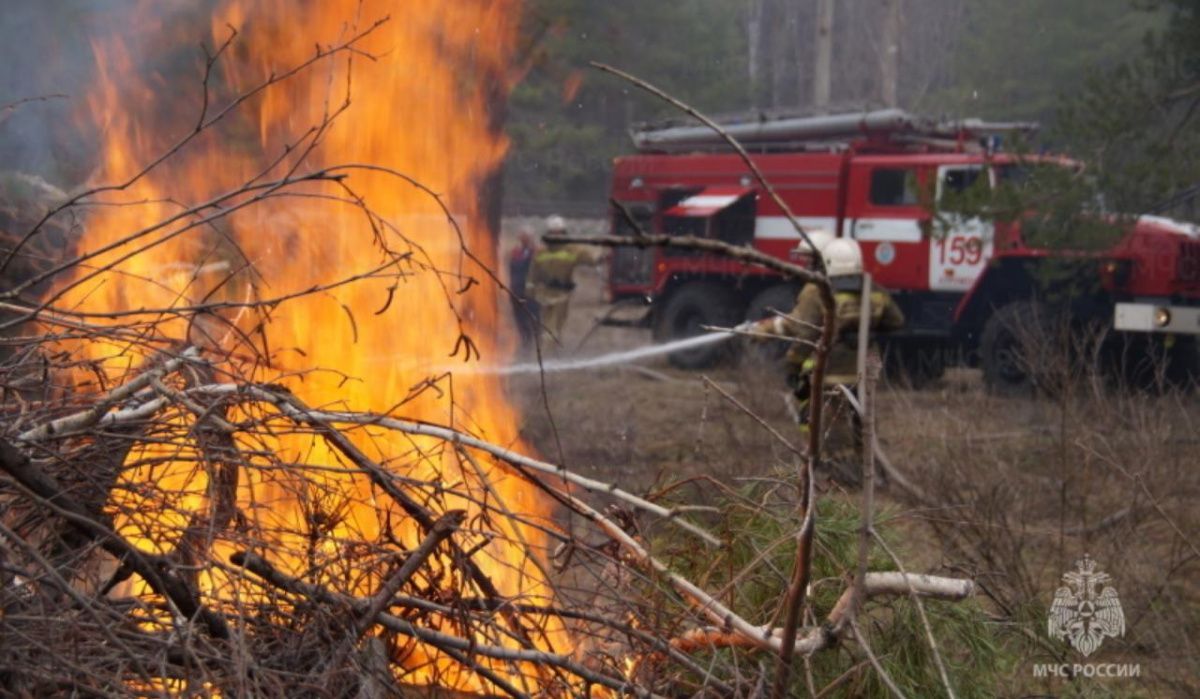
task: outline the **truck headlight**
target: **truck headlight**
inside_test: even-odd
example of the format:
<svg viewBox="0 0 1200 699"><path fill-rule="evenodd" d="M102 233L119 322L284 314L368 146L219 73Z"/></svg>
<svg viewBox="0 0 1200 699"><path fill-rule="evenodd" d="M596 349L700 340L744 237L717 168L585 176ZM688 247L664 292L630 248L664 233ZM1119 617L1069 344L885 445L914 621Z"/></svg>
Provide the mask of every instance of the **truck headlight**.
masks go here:
<svg viewBox="0 0 1200 699"><path fill-rule="evenodd" d="M1156 326L1161 328L1169 325L1172 318L1170 310L1167 308L1160 307L1155 309L1154 314L1154 323Z"/></svg>

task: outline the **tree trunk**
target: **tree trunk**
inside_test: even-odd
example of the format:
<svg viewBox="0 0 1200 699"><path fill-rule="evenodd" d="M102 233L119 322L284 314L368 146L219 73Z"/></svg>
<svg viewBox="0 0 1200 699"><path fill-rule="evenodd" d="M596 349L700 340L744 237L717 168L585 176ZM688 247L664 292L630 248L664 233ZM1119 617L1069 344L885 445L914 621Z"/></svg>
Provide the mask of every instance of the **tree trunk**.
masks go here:
<svg viewBox="0 0 1200 699"><path fill-rule="evenodd" d="M830 103L833 42L834 0L818 0L817 12L815 48L815 62L813 84L813 102L816 107L825 107Z"/></svg>
<svg viewBox="0 0 1200 699"><path fill-rule="evenodd" d="M880 60L880 99L886 107L898 107L898 91L900 48L902 29L903 0L882 0L884 7L879 56Z"/></svg>
<svg viewBox="0 0 1200 699"><path fill-rule="evenodd" d="M760 96L760 91L762 76L762 46L765 23L763 21L765 0L750 0L747 18L748 76L752 97L757 106Z"/></svg>
<svg viewBox="0 0 1200 699"><path fill-rule="evenodd" d="M790 65L794 60L793 44L796 38L795 21L797 6L794 1L784 0L775 4L778 10L773 33L772 62L772 83L771 106L778 107L786 104L789 81Z"/></svg>

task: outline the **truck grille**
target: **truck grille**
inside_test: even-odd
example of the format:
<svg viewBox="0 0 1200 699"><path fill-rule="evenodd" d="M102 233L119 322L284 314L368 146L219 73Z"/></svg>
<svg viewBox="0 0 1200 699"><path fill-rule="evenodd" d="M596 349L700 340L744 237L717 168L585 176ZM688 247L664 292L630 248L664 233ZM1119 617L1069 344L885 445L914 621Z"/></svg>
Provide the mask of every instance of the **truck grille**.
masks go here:
<svg viewBox="0 0 1200 699"><path fill-rule="evenodd" d="M611 263L610 283L617 286L640 285L649 285L652 281L652 275L654 258L653 249L649 248L625 247L617 247L614 251Z"/></svg>
<svg viewBox="0 0 1200 699"><path fill-rule="evenodd" d="M1181 241L1180 256L1178 263L1178 279L1181 284L1192 285L1200 284L1200 241L1190 240Z"/></svg>

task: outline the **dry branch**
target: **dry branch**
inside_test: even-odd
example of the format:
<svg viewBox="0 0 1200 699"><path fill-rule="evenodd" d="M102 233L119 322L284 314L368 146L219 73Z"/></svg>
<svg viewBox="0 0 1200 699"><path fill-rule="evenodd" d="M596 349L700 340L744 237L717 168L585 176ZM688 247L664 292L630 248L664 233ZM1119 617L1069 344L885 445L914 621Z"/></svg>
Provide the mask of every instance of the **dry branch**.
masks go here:
<svg viewBox="0 0 1200 699"><path fill-rule="evenodd" d="M13 479L75 529L96 540L99 545L140 576L158 593L171 603L179 615L186 619L198 618L215 638L229 638L230 632L224 618L201 604L186 582L179 578L169 560L146 554L112 530L94 519L88 511L77 503L49 476L35 466L29 459L6 440L0 438L0 469L9 474Z"/></svg>
<svg viewBox="0 0 1200 699"><path fill-rule="evenodd" d="M105 395L93 397L91 406L86 410L70 415L55 419L23 432L17 437L17 441L24 443L38 442L53 436L67 435L87 430L104 422L108 425L117 424L122 419L110 416L109 410L120 403L131 398L165 376L178 370L189 362L196 361L199 355L197 348L187 348L177 357L147 371L117 387ZM162 408L165 403L156 403L143 414L152 415Z"/></svg>
<svg viewBox="0 0 1200 699"><path fill-rule="evenodd" d="M245 384L212 384L195 387L181 393L181 397L259 401L274 405L290 418L313 426L324 434L355 463L373 475L378 485L404 505L406 510L427 528L433 525L433 515L392 484L391 474L367 457L332 425L378 426L413 435L434 437L453 445L459 445L479 450L511 465L527 475L531 471L555 477L590 492L606 494L674 524L696 536L711 546L721 547L724 543L717 537L682 517L690 508L666 508L624 490L615 485L579 475L563 467L536 459L488 442L461 431L433 424L417 422L375 414L314 410L303 404L293 395L275 386ZM166 404L166 399L150 402L133 409L111 412L104 418L104 425L109 426L143 419L163 409Z"/></svg>
<svg viewBox="0 0 1200 699"><path fill-rule="evenodd" d="M379 613L375 621L388 630L418 639L435 647L479 655L499 660L527 662L561 668L590 682L619 691L629 691L640 697L657 697L653 694L630 685L625 681L596 673L576 663L566 656L538 650L516 649L481 644L476 641L417 626L399 617L386 613ZM373 604L372 600L356 599L334 593L319 585L304 582L279 571L263 558L251 552L240 552L231 557L231 562L248 570L279 589L337 608L348 607L364 619Z"/></svg>
<svg viewBox="0 0 1200 699"><path fill-rule="evenodd" d="M975 589L974 583L968 580L894 571L865 573L859 590L853 585L847 586L829 613L825 626L809 629L794 645L794 652L801 655L809 655L832 646L840 638L846 636L852 619L851 611L856 596L866 599L888 596L915 595L919 597L957 602L973 596ZM777 652L779 639L783 636L783 628L764 629L762 637L740 633L738 628L701 627L691 630L672 639L672 644L681 649L693 651L724 647L745 647L760 648L769 647Z"/></svg>

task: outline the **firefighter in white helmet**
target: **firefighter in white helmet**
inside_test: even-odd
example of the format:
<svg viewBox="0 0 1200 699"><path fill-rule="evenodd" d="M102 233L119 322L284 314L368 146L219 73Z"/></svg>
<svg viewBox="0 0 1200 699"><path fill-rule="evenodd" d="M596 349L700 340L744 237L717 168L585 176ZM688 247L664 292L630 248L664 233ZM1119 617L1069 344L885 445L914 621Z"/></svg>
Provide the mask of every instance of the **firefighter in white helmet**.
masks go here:
<svg viewBox="0 0 1200 699"><path fill-rule="evenodd" d="M574 274L577 267L595 263L598 259L587 252L561 243L547 242L545 247L535 253L527 281L526 294L536 302L540 310L541 326L560 342L568 313L570 297L575 287ZM566 234L566 222L561 216L554 215L547 217L545 226L547 235Z"/></svg>
<svg viewBox="0 0 1200 699"><path fill-rule="evenodd" d="M825 229L806 230L807 238L801 240L792 253L796 256L811 259L815 253L821 250L836 237L833 232Z"/></svg>
<svg viewBox="0 0 1200 699"><path fill-rule="evenodd" d="M854 463L857 452L851 450L862 445L857 417L844 402L842 392L835 387L840 384L854 388L858 378L856 336L860 321L863 280L862 250L856 240L818 234L812 236L834 292L835 310L835 331L829 354L822 388L827 397L825 454L834 462L848 458ZM786 317L779 315L759 321L755 329L766 334L794 338L786 357L788 383L798 402L798 414L806 419L813 388L811 378L814 362L813 352L823 327L824 311L818 286L810 282L800 291L794 308ZM871 291L869 328L872 334L899 330L905 323L904 314L886 291L875 288ZM838 424L855 426L853 435L846 439L845 430L830 429ZM838 470L849 476L857 473L850 467ZM808 424L801 424L806 432Z"/></svg>

